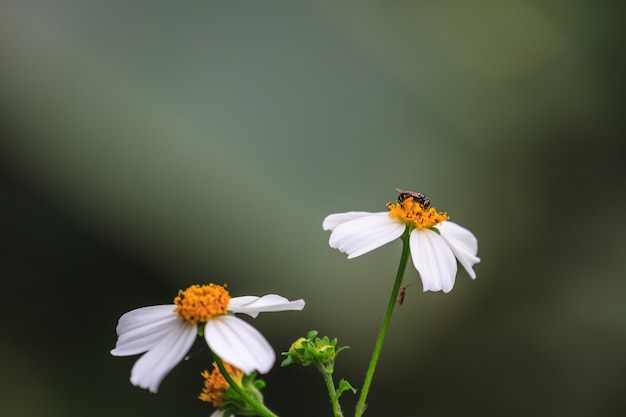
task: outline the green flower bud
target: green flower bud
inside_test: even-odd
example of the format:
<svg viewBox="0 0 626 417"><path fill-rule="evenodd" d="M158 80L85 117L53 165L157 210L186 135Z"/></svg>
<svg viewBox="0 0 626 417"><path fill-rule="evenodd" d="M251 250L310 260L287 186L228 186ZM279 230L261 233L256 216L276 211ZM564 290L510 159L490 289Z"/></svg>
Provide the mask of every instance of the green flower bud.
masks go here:
<svg viewBox="0 0 626 417"><path fill-rule="evenodd" d="M281 366L286 366L293 363L301 364L302 366L315 365L320 371L332 373L333 371L335 358L339 352L349 347L343 347L338 350L336 349L337 339L330 340L327 336L320 339L316 337L318 333L317 331L309 331L306 338L299 338L292 344L288 352L283 352L282 355L288 357L282 362Z"/></svg>

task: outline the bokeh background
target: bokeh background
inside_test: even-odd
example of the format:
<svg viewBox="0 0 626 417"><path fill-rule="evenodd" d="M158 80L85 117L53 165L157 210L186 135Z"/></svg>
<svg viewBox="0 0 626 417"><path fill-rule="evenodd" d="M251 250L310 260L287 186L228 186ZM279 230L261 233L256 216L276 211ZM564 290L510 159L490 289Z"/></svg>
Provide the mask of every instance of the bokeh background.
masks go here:
<svg viewBox="0 0 626 417"><path fill-rule="evenodd" d="M209 416L213 408L196 399L210 354L198 343L189 359L167 376L157 396L131 386L127 379L135 358L113 358L118 316L139 306L169 303L178 290L194 283L227 282L233 295L277 293L308 302L304 311L262 315L253 321L279 353L312 328L351 347L337 364L336 375L360 388L401 253L399 241L352 261L329 247L320 221L329 213L353 210L383 211L399 187L425 192L438 208L478 235L480 262L474 282L461 270L451 294L423 293L416 270L408 267L406 303L396 310L368 402L367 416L617 416L625 410L626 364L626 225L623 66L624 16L608 2L586 0L558 1L399 2L267 1L258 2L68 1L2 1L0 8L0 227L2 288L0 354L0 415L5 416ZM322 380L313 368L275 367L267 376L266 403L281 416L331 415ZM345 393L343 407L350 416L357 397Z"/></svg>

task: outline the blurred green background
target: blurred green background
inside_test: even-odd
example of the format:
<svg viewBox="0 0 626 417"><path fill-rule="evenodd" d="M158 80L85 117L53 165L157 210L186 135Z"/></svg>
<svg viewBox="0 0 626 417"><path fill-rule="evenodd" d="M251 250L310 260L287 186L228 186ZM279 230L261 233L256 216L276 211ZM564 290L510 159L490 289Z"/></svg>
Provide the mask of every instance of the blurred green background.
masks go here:
<svg viewBox="0 0 626 417"><path fill-rule="evenodd" d="M209 416L213 408L196 399L210 355L198 344L190 358L166 377L157 396L131 386L127 379L135 358L112 358L117 318L126 311L145 305L170 303L177 291L193 283L227 282L233 296L273 293L307 300L305 311L262 315L253 321L279 353L312 328L351 346L338 363L336 373L360 388L401 252L399 241L352 261L330 247L320 221L330 213L352 210L383 211L398 187L420 191L478 237L480 262L474 282L461 270L451 294L423 293L416 271L410 266L404 280L409 284L404 305L396 310L370 395L367 416L618 416L626 407L626 273L626 223L622 13L602 1L359 2L307 1L207 2L67 1L3 1L0 6L1 216L2 336L0 340L0 415L5 416ZM266 403L281 416L330 416L330 409L321 378L313 368L276 367L267 376ZM357 396L344 395L343 407L350 416Z"/></svg>

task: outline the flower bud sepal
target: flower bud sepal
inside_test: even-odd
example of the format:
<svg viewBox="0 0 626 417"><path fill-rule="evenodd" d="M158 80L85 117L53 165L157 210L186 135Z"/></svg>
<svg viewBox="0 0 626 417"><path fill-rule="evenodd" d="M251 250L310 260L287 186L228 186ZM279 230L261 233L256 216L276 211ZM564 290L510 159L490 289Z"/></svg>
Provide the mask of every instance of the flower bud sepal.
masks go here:
<svg viewBox="0 0 626 417"><path fill-rule="evenodd" d="M330 339L326 336L320 339L316 337L318 332L314 330L308 332L306 338L300 338L292 344L288 352L283 352L282 355L287 357L280 365L285 366L295 363L305 366L313 365L323 372L333 373L335 360L338 354L342 351L350 347L346 346L336 349L337 339Z"/></svg>
<svg viewBox="0 0 626 417"><path fill-rule="evenodd" d="M334 385L332 375L334 371L334 365L337 354L350 347L347 346L336 349L337 339L330 340L329 337L317 338L318 331L313 330L308 332L306 338L300 338L293 343L288 351L281 354L287 358L280 365L285 366L295 363L305 366L314 365L321 373L325 381L331 402L334 417L339 417L343 416L339 403L339 399L342 393L349 390L355 393L356 391L346 380L342 379L336 389Z"/></svg>
<svg viewBox="0 0 626 417"><path fill-rule="evenodd" d="M258 416L259 414L258 409L254 407L250 404L249 399L245 399L240 393L240 391L230 386L226 391L226 397L229 399L219 408L223 413L223 417L236 416ZM263 396L260 390L265 386L265 381L256 378L257 374L258 373L254 372L249 375L243 376L239 388L245 392L249 398L251 398L258 404L263 404Z"/></svg>

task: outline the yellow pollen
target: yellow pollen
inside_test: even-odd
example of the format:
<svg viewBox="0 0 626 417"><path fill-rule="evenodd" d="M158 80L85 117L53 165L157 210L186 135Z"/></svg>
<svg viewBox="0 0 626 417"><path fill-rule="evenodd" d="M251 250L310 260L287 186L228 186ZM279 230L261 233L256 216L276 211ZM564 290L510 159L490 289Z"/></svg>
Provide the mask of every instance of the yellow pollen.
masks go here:
<svg viewBox="0 0 626 417"><path fill-rule="evenodd" d="M418 203L413 201L413 197L409 197L401 202L394 203L387 203L387 208L390 210L389 215L400 220L408 226L414 228L420 229L433 227L449 219L447 213L443 212L438 212L434 207L424 208Z"/></svg>
<svg viewBox="0 0 626 417"><path fill-rule="evenodd" d="M210 284L208 285L194 285L189 287L185 290L180 290L174 301L177 307L173 310L183 319L193 324L206 322L213 316L226 314L231 297L224 286Z"/></svg>
<svg viewBox="0 0 626 417"><path fill-rule="evenodd" d="M221 373L215 362L213 362L213 372L206 370L200 374L205 378L203 389L198 398L203 401L209 402L216 408L221 407L228 399L226 392L230 386ZM225 362L224 363L225 369L237 384L240 385L244 375L243 371Z"/></svg>

